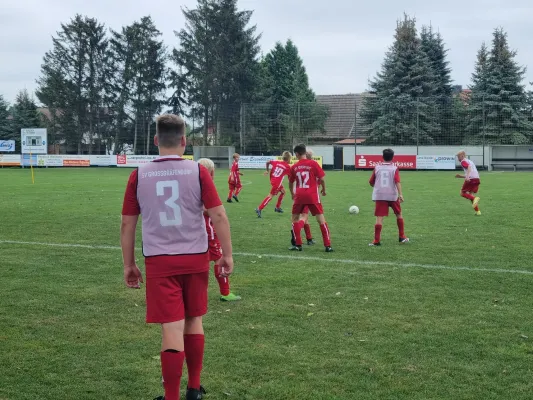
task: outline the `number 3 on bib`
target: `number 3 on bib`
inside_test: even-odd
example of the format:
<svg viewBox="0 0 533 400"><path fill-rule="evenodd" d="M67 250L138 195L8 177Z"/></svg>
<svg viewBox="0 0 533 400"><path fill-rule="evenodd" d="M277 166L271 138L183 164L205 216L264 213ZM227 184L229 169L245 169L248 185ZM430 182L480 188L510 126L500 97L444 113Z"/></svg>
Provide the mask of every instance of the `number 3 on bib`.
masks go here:
<svg viewBox="0 0 533 400"><path fill-rule="evenodd" d="M160 222L161 226L165 227L170 226L178 226L182 224L182 218L180 206L176 203L179 198L179 188L178 181L157 181L156 186L157 196L165 196L165 188L171 188L171 196L166 200L164 204L169 207L172 211L173 217L169 218L166 211L160 212L159 214Z"/></svg>
<svg viewBox="0 0 533 400"><path fill-rule="evenodd" d="M306 189L310 188L309 183L309 171L299 171L301 172L297 172L298 184L299 187L302 188Z"/></svg>

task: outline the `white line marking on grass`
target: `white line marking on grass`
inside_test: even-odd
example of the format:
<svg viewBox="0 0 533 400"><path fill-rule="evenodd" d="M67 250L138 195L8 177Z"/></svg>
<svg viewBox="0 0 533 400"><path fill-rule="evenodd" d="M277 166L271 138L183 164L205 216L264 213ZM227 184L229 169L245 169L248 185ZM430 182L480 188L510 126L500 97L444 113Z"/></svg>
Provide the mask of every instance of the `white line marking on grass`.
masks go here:
<svg viewBox="0 0 533 400"><path fill-rule="evenodd" d="M241 183L244 187L244 185L249 185L253 183L252 181L244 180L242 180Z"/></svg>
<svg viewBox="0 0 533 400"><path fill-rule="evenodd" d="M272 258L292 260L312 261L316 261L329 263L354 264L370 266L388 266L402 268L415 268L444 270L482 272L518 274L527 275L533 275L533 271L521 270L490 268L482 268L429 264L407 263L398 263L387 261L375 261L346 259L299 256L278 254L261 254L241 252L237 252L233 254L237 256L259 258ZM98 245L67 243L56 243L38 242L5 240L0 240L0 244L26 245L41 246L71 248L102 249L103 250L121 250L120 246Z"/></svg>

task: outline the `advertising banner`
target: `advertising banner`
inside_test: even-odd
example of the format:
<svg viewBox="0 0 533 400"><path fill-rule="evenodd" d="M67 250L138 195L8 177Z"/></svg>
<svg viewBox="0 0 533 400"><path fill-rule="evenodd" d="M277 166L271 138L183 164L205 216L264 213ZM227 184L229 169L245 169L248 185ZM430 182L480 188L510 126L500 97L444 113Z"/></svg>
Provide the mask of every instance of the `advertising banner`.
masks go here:
<svg viewBox="0 0 533 400"><path fill-rule="evenodd" d="M0 154L0 167L7 166L21 166L21 155L19 154Z"/></svg>
<svg viewBox="0 0 533 400"><path fill-rule="evenodd" d="M160 156L152 155L116 155L116 165L119 167L138 167L142 165L150 162L158 158ZM184 155L183 157L184 159L193 160L193 155Z"/></svg>
<svg viewBox="0 0 533 400"><path fill-rule="evenodd" d="M87 155L37 155L37 166L42 167L89 167L90 163L89 156Z"/></svg>
<svg viewBox="0 0 533 400"><path fill-rule="evenodd" d="M21 152L24 154L48 154L47 147L48 146L47 139L47 129L43 128L29 128L27 129L21 129Z"/></svg>
<svg viewBox="0 0 533 400"><path fill-rule="evenodd" d="M381 155L356 155L355 159L355 163L356 169L373 169L375 166L383 163L383 159ZM417 159L417 155L395 155L394 157L393 164L397 165L399 169L409 169L413 170L416 169Z"/></svg>
<svg viewBox="0 0 533 400"><path fill-rule="evenodd" d="M117 162L117 156L115 155L90 155L89 158L91 167L92 166L116 166Z"/></svg>
<svg viewBox="0 0 533 400"><path fill-rule="evenodd" d="M30 160L30 154L23 154L21 158L21 165L25 167L34 166L34 167L38 165L38 157L36 154L32 154Z"/></svg>
<svg viewBox="0 0 533 400"><path fill-rule="evenodd" d="M239 169L265 169L266 162L275 160L277 158L274 156L240 156L239 163Z"/></svg>
<svg viewBox="0 0 533 400"><path fill-rule="evenodd" d="M321 156L313 156L312 159L316 161L322 168L323 165L323 157ZM291 165L295 164L298 161L296 157L294 155L291 159L290 164ZM282 157L280 156L278 156L274 158L278 161L282 161Z"/></svg>
<svg viewBox="0 0 533 400"><path fill-rule="evenodd" d="M13 140L0 140L0 152L15 152L15 141Z"/></svg>
<svg viewBox="0 0 533 400"><path fill-rule="evenodd" d="M442 156L442 155L437 156L435 155L418 155L417 158L416 165L417 169L440 170L455 170L456 166L455 156L451 155Z"/></svg>

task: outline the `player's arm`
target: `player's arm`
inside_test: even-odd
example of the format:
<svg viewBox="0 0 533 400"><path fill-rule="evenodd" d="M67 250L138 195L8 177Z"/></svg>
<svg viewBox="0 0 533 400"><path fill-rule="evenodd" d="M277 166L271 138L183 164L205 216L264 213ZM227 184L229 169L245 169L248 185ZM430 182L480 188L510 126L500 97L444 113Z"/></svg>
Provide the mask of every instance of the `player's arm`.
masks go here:
<svg viewBox="0 0 533 400"><path fill-rule="evenodd" d="M326 197L326 194L325 173L318 163L315 162L315 176L317 177L318 183L321 188L321 194Z"/></svg>
<svg viewBox="0 0 533 400"><path fill-rule="evenodd" d="M369 182L370 186L374 187L376 179L375 170L372 173L371 178L370 176Z"/></svg>
<svg viewBox="0 0 533 400"><path fill-rule="evenodd" d="M324 178L320 178L318 182L321 187L321 194L324 196L326 196L326 187L325 178L323 177Z"/></svg>
<svg viewBox="0 0 533 400"><path fill-rule="evenodd" d="M461 163L461 165L463 168L467 168L465 175L457 174L456 173L456 178L461 178L467 180L469 180L469 176L471 171L471 166L463 160Z"/></svg>
<svg viewBox="0 0 533 400"><path fill-rule="evenodd" d="M200 176L202 187L202 201L209 217L210 217L213 224L222 248L223 257L220 264L221 270L221 274L224 276L229 276L233 270L233 266L232 247L229 221L225 210L218 194L212 178L206 168L200 165Z"/></svg>
<svg viewBox="0 0 533 400"><path fill-rule="evenodd" d="M271 160L270 160L266 162L266 173L265 171L264 176L267 176L268 175L270 170Z"/></svg>
<svg viewBox="0 0 533 400"><path fill-rule="evenodd" d="M137 178L137 170L134 170L130 176L127 186L124 198L122 213L121 232L120 239L123 258L124 273L124 277L126 285L131 288L138 288L143 281L141 273L135 262L135 246L136 228L140 211L140 207L136 196Z"/></svg>
<svg viewBox="0 0 533 400"><path fill-rule="evenodd" d="M400 179L399 169L396 169L394 177L395 184L398 192L398 200L401 202L405 201L404 200L403 196L402 187Z"/></svg>
<svg viewBox="0 0 533 400"><path fill-rule="evenodd" d="M294 170L291 168L289 171L288 177L289 181L289 190L292 198L293 200L295 196L295 192L296 188L295 187L296 179Z"/></svg>

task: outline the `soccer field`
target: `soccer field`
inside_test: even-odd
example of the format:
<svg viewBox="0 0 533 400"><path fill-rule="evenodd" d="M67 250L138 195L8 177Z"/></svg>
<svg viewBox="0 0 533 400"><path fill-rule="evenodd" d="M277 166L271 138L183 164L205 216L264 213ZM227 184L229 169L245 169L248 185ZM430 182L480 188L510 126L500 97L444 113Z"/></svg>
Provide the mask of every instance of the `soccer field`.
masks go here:
<svg viewBox="0 0 533 400"><path fill-rule="evenodd" d="M462 181L454 178L455 172L402 172L405 201L403 208L409 245L399 245L394 216L385 219L381 248L370 248L374 221L368 172L329 172L326 177L328 194L323 200L335 252L325 254L317 222L310 222L317 245L298 253L290 253L290 214L274 214L272 201L259 220L253 211L269 191L269 180L259 171L244 171L241 203L226 204L232 228L236 269L231 281L233 291L244 297L240 303L220 303L215 278L211 277L209 313L205 316L206 346L203 380L209 399L263 400L310 399L317 400L374 399L532 399L533 387L533 257L531 204L533 204L532 173L482 173L480 191L482 217L475 217L471 204L458 195ZM119 236L121 205L129 169L36 169L36 183L32 186L29 170L0 169L0 269L4 283L0 297L0 399L150 399L162 393L159 363L160 337L159 326L144 324L144 290L127 290L123 283ZM216 183L223 200L227 193L227 171L217 171ZM354 203L362 209L360 215L349 215L347 209ZM283 207L290 212L290 196ZM138 240L139 266L143 264Z"/></svg>

